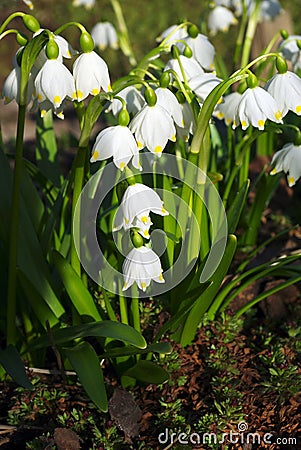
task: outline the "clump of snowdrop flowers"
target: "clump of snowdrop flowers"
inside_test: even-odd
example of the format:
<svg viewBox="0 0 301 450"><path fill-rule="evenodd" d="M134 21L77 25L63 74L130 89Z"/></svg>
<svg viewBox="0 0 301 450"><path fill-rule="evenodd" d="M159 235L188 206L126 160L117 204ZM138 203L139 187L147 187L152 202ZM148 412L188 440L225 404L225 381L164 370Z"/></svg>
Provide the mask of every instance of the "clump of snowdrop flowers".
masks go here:
<svg viewBox="0 0 301 450"><path fill-rule="evenodd" d="M261 130L263 130L267 119L277 123L282 123L282 114L276 101L266 90L258 86L258 82L256 76L250 73L247 79L248 88L246 90L241 96L235 111L235 115L232 127L234 130L240 123L243 130L247 129L251 125Z"/></svg>
<svg viewBox="0 0 301 450"><path fill-rule="evenodd" d="M102 88L106 92L111 91L111 86L108 68L106 63L97 53L93 51L94 47L93 39L91 37L88 32L82 32L80 40L80 44L84 52L78 56L73 65L73 73L76 90L76 99L80 101L84 100L90 94L94 96L98 94Z"/></svg>
<svg viewBox="0 0 301 450"><path fill-rule="evenodd" d="M150 151L160 157L166 145L168 140L175 141L176 139L176 129L172 118L166 109L157 103L157 98L153 88L147 87L144 94L147 103L133 118L129 125L130 129L135 135L138 146L141 149L145 147Z"/></svg>
<svg viewBox="0 0 301 450"><path fill-rule="evenodd" d="M295 143L288 143L284 145L284 147L275 153L270 164L274 167L270 173L272 175L284 171L287 175L288 186L292 187L301 176L301 140L299 135Z"/></svg>
<svg viewBox="0 0 301 450"><path fill-rule="evenodd" d="M119 114L119 125L108 127L101 131L97 136L92 149L92 156L90 161L93 162L113 157L113 162L122 172L131 159L134 167L140 170L143 170L139 162L139 149L132 133L127 126L130 120L129 115L126 109L123 109Z"/></svg>
<svg viewBox="0 0 301 450"><path fill-rule="evenodd" d="M276 100L283 117L287 114L289 110L292 111L298 115L301 115L301 78L293 72L287 70L287 66L286 62L279 57L276 62L278 73L273 76L268 82L265 87L266 89Z"/></svg>
<svg viewBox="0 0 301 450"><path fill-rule="evenodd" d="M116 30L112 23L105 21L107 22L100 22L93 26L91 31L91 35L95 45L101 50L103 50L108 47L115 49L119 49L118 36Z"/></svg>

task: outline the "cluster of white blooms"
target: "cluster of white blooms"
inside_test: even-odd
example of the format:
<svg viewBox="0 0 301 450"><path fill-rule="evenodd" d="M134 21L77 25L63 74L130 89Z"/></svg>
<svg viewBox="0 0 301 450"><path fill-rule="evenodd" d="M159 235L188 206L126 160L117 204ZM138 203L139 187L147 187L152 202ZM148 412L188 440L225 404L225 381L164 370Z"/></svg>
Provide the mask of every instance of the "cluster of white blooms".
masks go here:
<svg viewBox="0 0 301 450"><path fill-rule="evenodd" d="M208 15L208 29L211 35L215 35L218 31L227 32L230 26L238 23L237 18L243 14L244 7L248 15L251 15L254 10L256 4L256 0L215 0L211 2L211 9ZM260 2L259 15L259 20L269 21L275 18L281 11L281 6L277 0L263 0Z"/></svg>
<svg viewBox="0 0 301 450"><path fill-rule="evenodd" d="M63 106L66 100L75 100L79 101L83 100L90 94L95 96L102 90L107 91L111 90L110 78L108 68L106 63L97 53L92 50L78 54L65 39L61 36L53 34L53 42L55 46L54 56L47 56L47 48L42 50L38 56L31 70L28 86L28 103L33 100L33 110L38 105L42 116L51 108L59 118L64 118L63 111ZM7 104L13 100L19 101L20 68L15 57L13 70L5 80L2 91L2 94ZM64 64L64 58L70 59L75 56L77 55L73 65L72 73ZM35 35L40 33L44 30L39 30Z"/></svg>

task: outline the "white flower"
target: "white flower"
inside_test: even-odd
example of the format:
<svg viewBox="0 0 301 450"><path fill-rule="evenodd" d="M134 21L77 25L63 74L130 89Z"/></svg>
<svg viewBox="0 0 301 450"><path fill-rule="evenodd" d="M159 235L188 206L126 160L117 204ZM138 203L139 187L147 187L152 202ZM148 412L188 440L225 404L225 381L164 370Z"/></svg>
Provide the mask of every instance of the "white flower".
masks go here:
<svg viewBox="0 0 301 450"><path fill-rule="evenodd" d="M82 53L75 61L73 67L73 73L76 89L76 96L78 101L84 100L89 94L96 96L102 88L106 92L111 90L110 78L107 65L103 59L94 51Z"/></svg>
<svg viewBox="0 0 301 450"><path fill-rule="evenodd" d="M139 151L134 137L128 127L120 125L116 125L104 129L98 134L92 149L92 156L90 161L93 162L113 157L114 164L121 170L125 169L131 158L133 158L132 162L134 167L140 170L142 170L139 160Z"/></svg>
<svg viewBox="0 0 301 450"><path fill-rule="evenodd" d="M33 4L30 0L29 0L23 0L23 3L27 6L28 6L31 11L34 7Z"/></svg>
<svg viewBox="0 0 301 450"><path fill-rule="evenodd" d="M173 43L177 40L183 39L186 35L187 37L187 31L183 28L185 27L178 28L178 25L172 25L162 32L161 35L156 38L156 42L160 42L165 39L170 35L166 42L169 43Z"/></svg>
<svg viewBox="0 0 301 450"><path fill-rule="evenodd" d="M267 91L257 85L256 87L247 89L242 95L235 112L235 118L232 127L234 130L238 125L240 123L244 131L249 125L252 125L260 130L263 130L267 119L278 123L282 123L282 115L274 98Z"/></svg>
<svg viewBox="0 0 301 450"><path fill-rule="evenodd" d="M137 143L139 148L147 147L151 152L161 156L162 152L166 145L168 140L175 141L176 139L176 132L173 120L167 111L163 107L158 104L151 106L146 104L134 117L130 123L129 128L135 135Z"/></svg>
<svg viewBox="0 0 301 450"><path fill-rule="evenodd" d="M176 125L177 134L178 138L184 140L184 142L188 142L190 133L192 135L193 135L196 128L196 124L193 112L191 108L191 107L187 101L184 101L186 102L180 104L181 110L182 108L183 120L184 124L181 128Z"/></svg>
<svg viewBox="0 0 301 450"><path fill-rule="evenodd" d="M293 72L288 71L284 73L278 73L273 76L268 82L264 88L275 98L283 117L287 114L289 110L295 112L296 114L301 115L301 78Z"/></svg>
<svg viewBox="0 0 301 450"><path fill-rule="evenodd" d="M237 92L233 92L223 97L223 102L218 105L214 114L218 119L224 119L225 125L229 125L234 121L235 113L238 104L241 98L241 94Z"/></svg>
<svg viewBox="0 0 301 450"><path fill-rule="evenodd" d="M282 9L280 4L279 4L278 0L262 0L261 3L259 16L261 20L268 21L273 20L276 16L280 14Z"/></svg>
<svg viewBox="0 0 301 450"><path fill-rule="evenodd" d="M299 35L291 35L290 37L286 39L280 44L279 49L284 58L292 62L293 70L296 71L301 68L301 51L297 44L296 40L297 41L301 40L301 36Z"/></svg>
<svg viewBox="0 0 301 450"><path fill-rule="evenodd" d="M138 183L129 186L125 192L115 217L113 231L117 231L123 227L126 230L132 227L138 227L141 235L149 239L149 229L152 223L149 216L150 212L164 216L169 214L168 213L163 206L163 203L158 194L152 189L145 185Z"/></svg>
<svg viewBox="0 0 301 450"><path fill-rule="evenodd" d="M54 40L58 46L59 52L57 60L58 59L61 63L63 60L63 58L69 59L76 55L78 52L72 48L71 44L63 37L59 35L57 35L53 33L52 35L54 39ZM34 62L34 67L38 70L40 70L43 65L47 60L48 59L46 55L45 48L41 50L41 51L37 57ZM38 35L44 31L42 28L35 33L34 32L34 37Z"/></svg>
<svg viewBox="0 0 301 450"><path fill-rule="evenodd" d="M49 59L44 64L36 76L34 84L37 98L39 103L48 100L52 103L55 108L59 108L62 102L65 98L74 99L75 97L75 87L73 78L71 73L58 59Z"/></svg>
<svg viewBox="0 0 301 450"><path fill-rule="evenodd" d="M4 103L7 104L14 100L19 104L20 97L19 99L20 87L20 79L21 75L20 72L20 68L17 62L17 57L15 56L13 60L13 65L14 67L10 73L5 80L3 85L1 97L5 98L4 99ZM27 103L29 103L33 93L33 79L32 74L30 74L28 82Z"/></svg>
<svg viewBox="0 0 301 450"><path fill-rule="evenodd" d="M94 6L95 2L95 0L73 0L73 6L80 6L82 5L88 9L90 9Z"/></svg>
<svg viewBox="0 0 301 450"><path fill-rule="evenodd" d="M208 17L208 28L211 35L215 35L218 31L227 32L229 29L230 25L234 25L237 24L237 20L234 15L229 9L224 6L217 6L210 11Z"/></svg>
<svg viewBox="0 0 301 450"><path fill-rule="evenodd" d="M200 64L202 68L206 70L210 70L210 71L214 69L214 63L215 49L214 47L205 35L199 33L195 39L187 35L183 40L185 41L192 51L193 58ZM184 50L184 44L179 42L177 45L180 49Z"/></svg>
<svg viewBox="0 0 301 450"><path fill-rule="evenodd" d="M280 172L280 171L284 171L287 175L287 180L290 187L292 187L295 183L301 176L301 145L295 145L292 143L286 143L283 148L275 153L272 159L271 163L274 167L270 173L273 175Z"/></svg>
<svg viewBox="0 0 301 450"><path fill-rule="evenodd" d="M162 269L160 260L157 254L151 249L144 246L137 248L133 248L127 256L123 264L124 282L123 291L127 290L135 281L141 290L145 292L147 287L149 286L152 280L159 283L164 283L165 281L162 274L163 270Z"/></svg>
<svg viewBox="0 0 301 450"><path fill-rule="evenodd" d="M91 31L91 35L93 39L95 45L101 50L105 49L107 46L114 49L118 49L119 46L117 33L114 26L109 22L100 22L93 26Z"/></svg>
<svg viewBox="0 0 301 450"><path fill-rule="evenodd" d="M119 92L118 92L117 96L125 100L126 104L127 110L130 114L135 114L142 109L145 104L144 98L138 89L134 86L128 86L123 89ZM115 116L120 112L122 108L122 104L120 100L114 98L110 105L106 110L107 112L111 110L114 116Z"/></svg>
<svg viewBox="0 0 301 450"><path fill-rule="evenodd" d="M38 107L40 110L40 116L43 118L49 110L52 110L55 115L62 120L64 119L64 115L63 110L66 100L63 100L63 101L60 106L56 108L49 100L45 100L39 103L37 98L35 98L32 105L31 112L37 112Z"/></svg>
<svg viewBox="0 0 301 450"><path fill-rule="evenodd" d="M184 56L185 55L180 55L179 57L180 61L180 65L177 59L170 59L167 63L165 67L164 71L171 70L175 71L181 81L184 81L184 77L182 72L182 68L187 79L187 80L204 73L204 71L200 64L193 58L189 58Z"/></svg>
<svg viewBox="0 0 301 450"><path fill-rule="evenodd" d="M183 118L182 110L177 98L172 91L167 88L158 87L155 91L157 98L157 104L162 106L169 114L173 119L176 124L180 127L184 125Z"/></svg>
<svg viewBox="0 0 301 450"><path fill-rule="evenodd" d="M189 81L189 85L190 87L195 93L203 104L206 98L215 87L223 81L223 80L219 78L213 73L205 73L195 77L191 78Z"/></svg>

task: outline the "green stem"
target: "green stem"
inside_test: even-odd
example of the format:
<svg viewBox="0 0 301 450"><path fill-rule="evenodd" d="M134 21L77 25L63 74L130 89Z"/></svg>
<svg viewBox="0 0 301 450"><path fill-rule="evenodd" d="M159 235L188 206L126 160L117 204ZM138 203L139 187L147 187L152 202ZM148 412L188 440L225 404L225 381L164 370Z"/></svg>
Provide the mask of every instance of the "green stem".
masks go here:
<svg viewBox="0 0 301 450"><path fill-rule="evenodd" d="M139 298L131 298L131 311L133 323L133 327L140 333L141 333L140 321L139 302Z"/></svg>
<svg viewBox="0 0 301 450"><path fill-rule="evenodd" d="M13 19L17 17L21 17L25 16L25 13L21 12L16 12L12 14L11 14L2 24L0 28L0 35L4 31L6 27Z"/></svg>
<svg viewBox="0 0 301 450"><path fill-rule="evenodd" d="M258 0L256 0L256 4L252 13L249 20L248 24L244 41L244 44L242 52L241 63L241 67L245 67L248 63L252 45L256 29L257 26L261 2Z"/></svg>
<svg viewBox="0 0 301 450"><path fill-rule="evenodd" d="M118 0L111 0L111 4L115 14L117 21L120 34L119 40L120 42L120 46L125 55L129 58L129 63L133 66L137 64L136 60L130 41L128 31L121 6Z"/></svg>
<svg viewBox="0 0 301 450"><path fill-rule="evenodd" d="M85 172L86 155L88 151L88 147L79 147L74 163L75 168L74 181L74 185L72 203L72 211L71 215L72 219L72 224L74 216L76 205L82 190L84 180ZM71 242L70 256L71 258L71 265L78 275L81 276L81 267L79 257L76 250L74 240L72 237Z"/></svg>
<svg viewBox="0 0 301 450"><path fill-rule="evenodd" d="M9 248L8 282L7 303L7 345L11 344L15 346L16 340L16 293L17 273L16 273L18 254L19 224L20 210L19 212L20 202L20 191L22 171L23 147L23 140L25 123L26 105L19 105L16 142L16 153L14 170L13 187L11 210L10 239Z"/></svg>
<svg viewBox="0 0 301 450"><path fill-rule="evenodd" d="M121 322L125 324L127 324L129 323L128 319L127 302L127 298L120 295L119 297L120 307L120 314Z"/></svg>

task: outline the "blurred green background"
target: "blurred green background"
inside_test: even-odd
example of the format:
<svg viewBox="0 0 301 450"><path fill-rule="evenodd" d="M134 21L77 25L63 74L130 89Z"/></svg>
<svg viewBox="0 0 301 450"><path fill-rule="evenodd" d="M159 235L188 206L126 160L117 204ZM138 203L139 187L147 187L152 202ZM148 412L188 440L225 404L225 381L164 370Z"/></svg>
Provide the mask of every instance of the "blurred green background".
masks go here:
<svg viewBox="0 0 301 450"><path fill-rule="evenodd" d="M127 25L132 46L138 61L148 50L156 45L155 38L167 27L184 19L188 19L200 25L204 17L207 1L185 0L164 1L160 0L120 0L121 5ZM43 27L53 30L62 24L69 21L81 21L89 31L98 21L108 20L116 24L115 16L110 1L102 0L96 0L94 8L88 11L84 6L74 7L71 0L64 1L44 0L33 0L35 8L32 12L38 19ZM0 77L1 85L11 69L12 58L17 48L14 38L11 36L4 39L0 45ZM102 55L108 63L113 78L126 74L129 69L128 61L121 53L110 50L105 50ZM297 34L301 34L301 25L300 18L301 0L284 0L280 2L282 6L289 14L292 20L293 31ZM227 56L232 43L234 42L238 27L234 25L227 35L221 33L210 39L222 54ZM21 0L0 0L0 16L1 22L11 13L19 10L29 13L30 11ZM64 32L64 36L70 40L76 47L79 34L74 27ZM22 29L21 19L17 19L11 24Z"/></svg>

